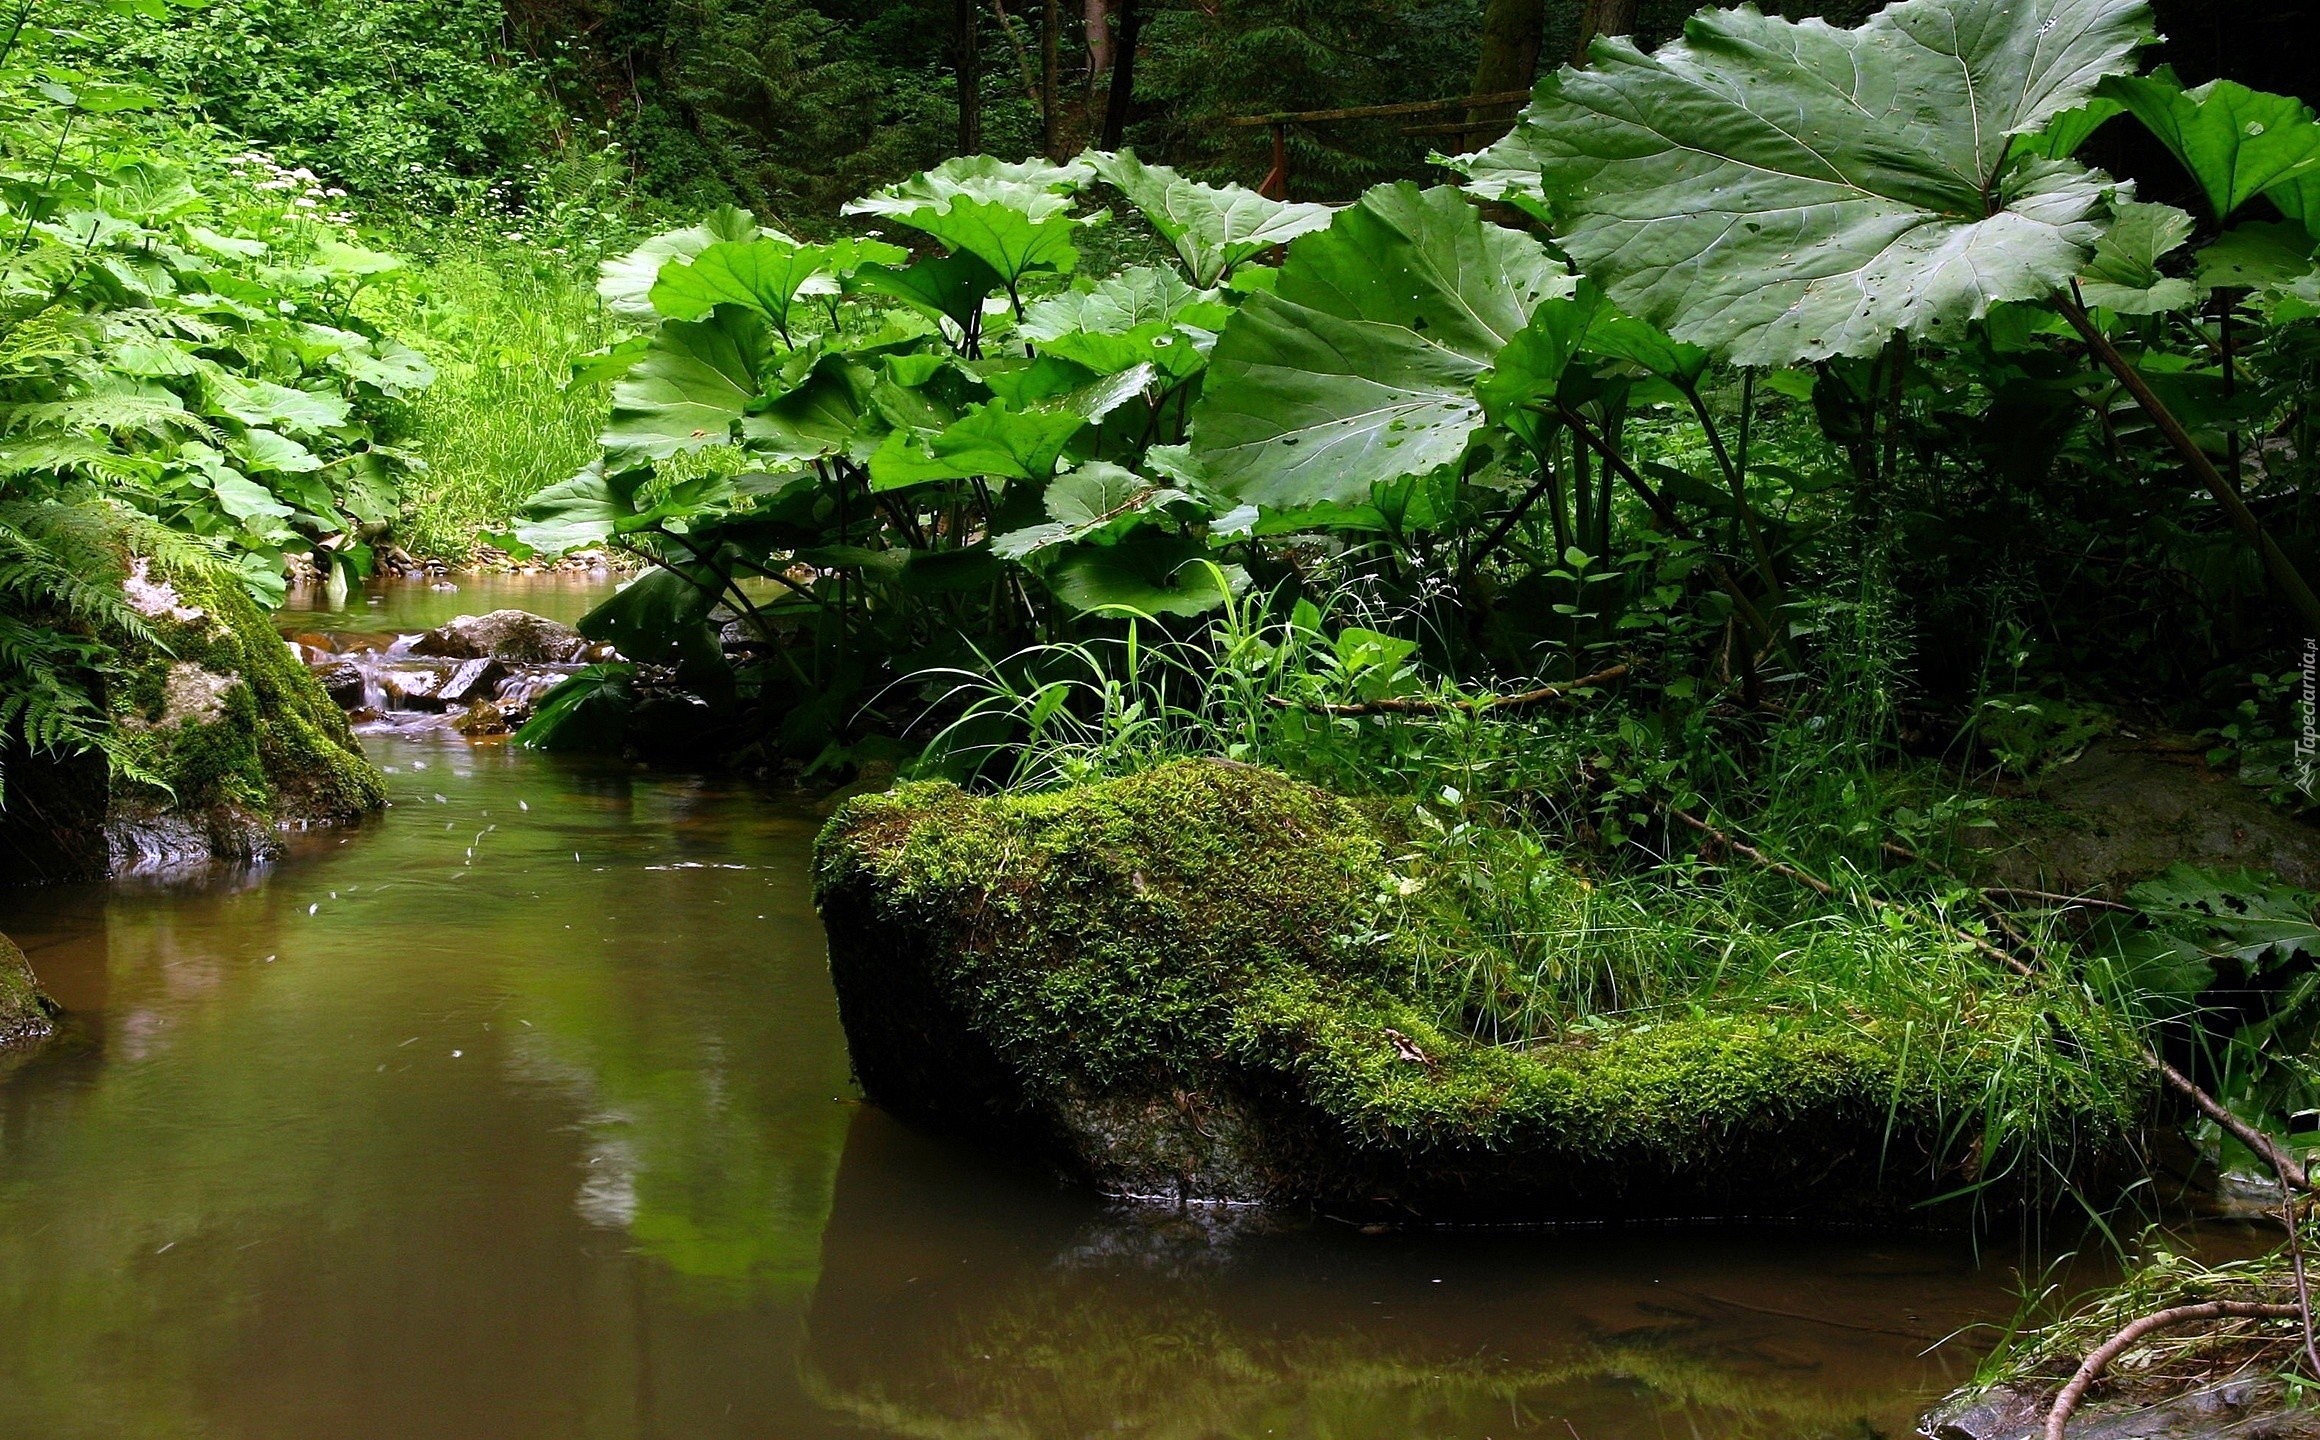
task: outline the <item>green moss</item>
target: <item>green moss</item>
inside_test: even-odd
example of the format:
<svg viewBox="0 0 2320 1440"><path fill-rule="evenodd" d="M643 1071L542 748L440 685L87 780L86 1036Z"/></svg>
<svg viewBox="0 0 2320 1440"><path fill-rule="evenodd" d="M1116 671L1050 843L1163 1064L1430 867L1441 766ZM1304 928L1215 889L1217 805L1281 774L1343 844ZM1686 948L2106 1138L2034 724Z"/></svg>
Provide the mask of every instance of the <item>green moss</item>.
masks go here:
<svg viewBox="0 0 2320 1440"><path fill-rule="evenodd" d="M115 787L130 801L164 800L173 808L194 811L229 805L262 821L291 817L338 822L350 820L384 803L383 779L365 762L344 717L234 578L154 565L150 574L173 589L183 610L199 612L199 618L153 617L154 645L130 636L112 637L129 671L115 694L116 728L130 762ZM188 665L223 681L214 698L214 715L169 717L172 675Z"/></svg>
<svg viewBox="0 0 2320 1440"><path fill-rule="evenodd" d="M903 1113L1032 1145L1109 1185L1455 1212L1784 1213L1809 1205L1892 1210L2009 1168L2008 1189L2099 1174L2131 1144L2145 1088L2128 1040L2082 1004L1995 976L1910 1009L1766 1007L1760 997L1704 991L1685 1009L1600 1026L1570 1043L1491 1047L1439 1025L1408 980L1422 940L1389 902L1391 837L1374 813L1271 772L1216 762L1185 762L1058 794L981 800L940 784L850 801L821 837L815 865L842 1008L864 1088Z"/></svg>
<svg viewBox="0 0 2320 1440"><path fill-rule="evenodd" d="M37 988L35 978L21 950L6 935L0 935L0 1049L42 1038L53 1032L53 1008Z"/></svg>

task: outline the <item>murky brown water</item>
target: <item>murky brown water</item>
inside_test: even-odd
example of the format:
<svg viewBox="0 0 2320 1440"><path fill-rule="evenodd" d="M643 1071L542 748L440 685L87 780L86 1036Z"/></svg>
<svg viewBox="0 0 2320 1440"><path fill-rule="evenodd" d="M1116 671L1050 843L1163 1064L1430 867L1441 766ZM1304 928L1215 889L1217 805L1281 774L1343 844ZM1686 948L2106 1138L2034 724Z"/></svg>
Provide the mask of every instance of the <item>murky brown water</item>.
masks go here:
<svg viewBox="0 0 2320 1440"><path fill-rule="evenodd" d="M194 885L0 892L0 919L75 1018L76 1036L0 1079L0 1438L225 1436L245 1440L813 1437L1512 1437L1852 1437L1903 1434L1918 1405L1971 1369L1971 1342L1927 1350L1953 1329L2011 1313L2010 1270L1946 1241L1669 1231L1365 1236L1325 1225L1268 1229L1217 1216L1139 1217L905 1130L853 1099L805 873L814 815L740 784L559 759L445 736L374 739L396 806L361 833L318 837L271 870ZM400 590L331 624L411 627L505 603L571 616L593 598L582 586L501 582L486 593Z"/></svg>

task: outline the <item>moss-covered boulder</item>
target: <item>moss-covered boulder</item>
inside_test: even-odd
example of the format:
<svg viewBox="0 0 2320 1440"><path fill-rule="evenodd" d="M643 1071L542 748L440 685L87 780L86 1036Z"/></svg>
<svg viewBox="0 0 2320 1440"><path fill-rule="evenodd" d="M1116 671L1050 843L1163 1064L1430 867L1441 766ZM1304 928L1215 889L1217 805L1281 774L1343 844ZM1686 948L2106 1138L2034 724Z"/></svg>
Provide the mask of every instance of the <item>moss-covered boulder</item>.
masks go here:
<svg viewBox="0 0 2320 1440"><path fill-rule="evenodd" d="M219 860L258 860L276 854L287 827L351 823L384 803L383 779L363 758L345 718L235 579L130 554L124 539L118 581L143 633L116 627L102 637L119 659L104 689L115 756L110 768L100 755L15 756L9 768L7 807L0 811L0 876L23 883L185 869Z"/></svg>
<svg viewBox="0 0 2320 1440"><path fill-rule="evenodd" d="M39 990L35 978L23 953L6 935L0 935L0 1051L46 1039L54 1030L55 1008Z"/></svg>
<svg viewBox="0 0 2320 1440"><path fill-rule="evenodd" d="M1684 1012L1589 1028L1584 1038L1519 1047L1486 1046L1435 1023L1434 1010L1409 998L1409 948L1392 928L1386 827L1367 810L1276 774L1223 762L1185 762L1058 794L984 799L935 783L849 801L819 839L815 876L843 1022L860 1082L871 1098L910 1120L1030 1152L1119 1195L1319 1205L1334 1213L1445 1219L1636 1215L1881 1217L1968 1186L1995 1167L1985 1148L2003 1129L2025 1180L2097 1179L2129 1149L2146 1094L2127 1037L2000 977L1922 1017L1702 999ZM2048 1037L2031 1047L1969 1044L1976 1029Z"/></svg>

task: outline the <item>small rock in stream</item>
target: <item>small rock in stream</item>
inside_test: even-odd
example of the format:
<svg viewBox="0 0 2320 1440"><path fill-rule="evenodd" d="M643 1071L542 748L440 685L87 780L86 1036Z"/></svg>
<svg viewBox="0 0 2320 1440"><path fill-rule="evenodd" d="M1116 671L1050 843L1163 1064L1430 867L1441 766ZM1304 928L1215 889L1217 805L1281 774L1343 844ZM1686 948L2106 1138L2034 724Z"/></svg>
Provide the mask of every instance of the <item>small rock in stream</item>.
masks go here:
<svg viewBox="0 0 2320 1440"><path fill-rule="evenodd" d="M470 660L488 658L513 663L567 662L579 657L590 648L588 641L569 627L525 611L504 608L481 616L461 616L424 634L411 644L412 654Z"/></svg>
<svg viewBox="0 0 2320 1440"><path fill-rule="evenodd" d="M508 669L498 658L487 656L464 661L435 693L446 707L488 697L508 675Z"/></svg>
<svg viewBox="0 0 2320 1440"><path fill-rule="evenodd" d="M361 668L352 660L333 658L310 666L312 671L333 703L343 710L352 711L363 706L365 695L365 679Z"/></svg>
<svg viewBox="0 0 2320 1440"><path fill-rule="evenodd" d="M464 735L471 737L490 736L504 734L511 729L509 718L495 703L487 699L476 699L454 723L454 728Z"/></svg>

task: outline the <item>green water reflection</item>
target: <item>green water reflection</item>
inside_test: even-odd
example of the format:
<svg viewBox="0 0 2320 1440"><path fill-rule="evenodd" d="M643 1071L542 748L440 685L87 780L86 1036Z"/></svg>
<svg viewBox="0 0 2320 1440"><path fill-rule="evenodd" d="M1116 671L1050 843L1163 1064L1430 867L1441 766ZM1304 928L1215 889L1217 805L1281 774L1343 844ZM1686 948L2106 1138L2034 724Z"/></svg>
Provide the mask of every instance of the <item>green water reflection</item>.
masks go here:
<svg viewBox="0 0 2320 1440"><path fill-rule="evenodd" d="M734 1344L786 1331L811 1284L850 1104L802 863L813 818L730 786L560 764L454 740L373 748L393 772L397 808L366 832L313 838L294 859L240 885L10 893L0 911L80 1030L0 1087L0 1435L696 1433L639 1429L636 1390L667 1399L643 1353L657 1331L715 1314L746 1317Z"/></svg>

